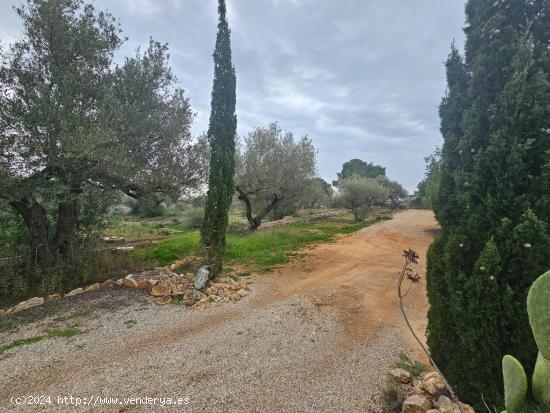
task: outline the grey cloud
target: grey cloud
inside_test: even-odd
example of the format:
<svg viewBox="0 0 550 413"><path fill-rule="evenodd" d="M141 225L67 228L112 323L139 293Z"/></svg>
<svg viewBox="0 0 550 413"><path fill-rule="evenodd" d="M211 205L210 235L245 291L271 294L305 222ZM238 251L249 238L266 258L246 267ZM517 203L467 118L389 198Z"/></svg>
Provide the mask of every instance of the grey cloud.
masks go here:
<svg viewBox="0 0 550 413"><path fill-rule="evenodd" d="M441 144L437 107L445 89L444 62L453 38L461 45L464 1L418 0L228 0L228 20L232 29L233 57L237 72L237 110L240 135L255 127L274 121L299 135L308 134L318 149L320 175L330 181L334 178L342 163L351 158L360 158L386 166L389 175L412 190L423 176L424 168L423 157ZM120 19L124 34L130 38L121 51L121 56L132 54L137 47L146 45L150 37L170 44L172 67L198 114L194 130L197 134L207 129L213 68L211 58L216 32L216 0L95 0L96 7L109 10ZM0 39L10 41L17 37L20 25L7 0L0 3Z"/></svg>

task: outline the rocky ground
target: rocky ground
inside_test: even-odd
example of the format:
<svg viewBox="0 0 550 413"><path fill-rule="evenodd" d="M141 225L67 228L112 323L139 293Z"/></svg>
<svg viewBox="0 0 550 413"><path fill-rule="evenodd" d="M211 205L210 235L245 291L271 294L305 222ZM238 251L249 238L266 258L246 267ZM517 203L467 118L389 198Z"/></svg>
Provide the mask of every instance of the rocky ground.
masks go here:
<svg viewBox="0 0 550 413"><path fill-rule="evenodd" d="M0 329L0 345L42 334L46 339L5 351L0 360L0 411L33 412L37 411L128 412L156 411L179 412L375 412L379 410L379 391L399 353L406 350L413 358L421 357L402 322L397 306L395 286L403 249L414 248L423 258L436 226L431 212L414 210L397 214L395 218L310 250L307 259L284 266L273 274L253 276L251 284L239 289L247 291L245 299L223 301L223 305L204 305L200 312L181 304L157 305L158 299L143 290L115 285L68 297L4 317ZM408 312L417 331L424 332L427 306L423 279L408 296ZM51 396L50 404L15 406L10 402L11 396ZM80 397L80 407L57 403L65 396ZM70 337L48 336L48 332L74 329ZM218 286L207 295L219 297L226 288ZM160 407L164 397L181 404Z"/></svg>

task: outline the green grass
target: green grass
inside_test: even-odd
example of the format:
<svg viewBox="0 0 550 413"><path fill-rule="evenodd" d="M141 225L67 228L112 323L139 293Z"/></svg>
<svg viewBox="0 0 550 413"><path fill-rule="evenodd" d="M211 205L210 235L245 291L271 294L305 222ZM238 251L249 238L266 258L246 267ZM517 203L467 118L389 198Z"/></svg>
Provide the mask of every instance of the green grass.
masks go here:
<svg viewBox="0 0 550 413"><path fill-rule="evenodd" d="M137 324L137 321L133 319L129 319L129 320L124 321L124 324L128 327L126 328L130 328Z"/></svg>
<svg viewBox="0 0 550 413"><path fill-rule="evenodd" d="M5 345L1 346L0 347L0 354L1 354L6 351L19 346L29 345L40 341L44 339L46 337L44 336L36 336L29 338L25 339L21 339L15 340Z"/></svg>
<svg viewBox="0 0 550 413"><path fill-rule="evenodd" d="M0 347L0 354L6 351L16 347L33 344L34 343L39 342L45 339L54 338L58 337L69 338L81 333L81 331L77 328L69 328L61 330L57 329L49 330L47 331L46 335L36 336L30 338L22 339L15 340L7 344Z"/></svg>
<svg viewBox="0 0 550 413"><path fill-rule="evenodd" d="M354 223L350 215L335 217L322 221L303 223L256 232L249 234L228 234L225 258L227 264L238 264L252 266L262 272L270 272L273 266L284 264L300 255L294 251L310 244L328 241L338 234L348 234L370 225L376 221L376 215L372 214L364 223ZM165 266L184 256L191 255L201 255L200 234L198 230L188 230L183 233L176 235L152 248L139 248L130 253L130 259L140 262L147 263L149 267L160 266Z"/></svg>
<svg viewBox="0 0 550 413"><path fill-rule="evenodd" d="M47 333L47 337L50 338L60 337L69 338L81 333L80 329L76 328L69 328L61 330L56 329L50 330Z"/></svg>
<svg viewBox="0 0 550 413"><path fill-rule="evenodd" d="M427 366L420 362L416 361L411 361L409 357L405 353L400 353L399 358L401 359L392 366L395 368L399 368L407 371L414 377L412 378L417 378L427 372Z"/></svg>

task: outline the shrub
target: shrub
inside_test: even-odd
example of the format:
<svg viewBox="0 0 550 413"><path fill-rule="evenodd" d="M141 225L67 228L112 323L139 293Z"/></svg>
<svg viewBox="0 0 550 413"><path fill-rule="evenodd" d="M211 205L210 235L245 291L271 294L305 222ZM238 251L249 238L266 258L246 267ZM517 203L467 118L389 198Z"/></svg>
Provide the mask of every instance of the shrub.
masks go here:
<svg viewBox="0 0 550 413"><path fill-rule="evenodd" d="M191 208L187 210L183 213L184 218L185 226L189 228L196 229L200 229L204 221L204 208Z"/></svg>

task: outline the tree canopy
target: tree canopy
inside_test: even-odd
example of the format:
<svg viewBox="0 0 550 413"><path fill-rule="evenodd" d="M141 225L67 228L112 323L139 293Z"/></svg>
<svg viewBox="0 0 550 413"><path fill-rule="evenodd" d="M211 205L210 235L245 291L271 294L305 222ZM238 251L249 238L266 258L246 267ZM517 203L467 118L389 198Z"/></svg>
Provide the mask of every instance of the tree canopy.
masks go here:
<svg viewBox="0 0 550 413"><path fill-rule="evenodd" d="M372 162L368 163L359 159L352 159L343 164L341 172L337 174L338 177L337 181L332 182L334 186L338 186L339 182L354 175L367 178L375 178L378 176L385 176L386 168L379 165L372 164Z"/></svg>
<svg viewBox="0 0 550 413"><path fill-rule="evenodd" d="M373 206L383 206L388 200L390 192L389 188L376 179L353 175L342 180L339 187L339 201L342 206L351 210L357 223L363 221Z"/></svg>
<svg viewBox="0 0 550 413"><path fill-rule="evenodd" d="M239 200L243 202L250 229L254 230L260 226L263 218L275 208L287 203L297 203L303 195L309 181L315 177L316 169L316 155L315 150L310 139L306 136L296 140L292 132L283 132L276 122L266 127L258 127L244 139L244 146L238 158L236 178L236 189Z"/></svg>
<svg viewBox="0 0 550 413"><path fill-rule="evenodd" d="M97 224L97 216L104 212L117 191L123 191L134 198L159 191L176 197L187 189L197 187L201 178L201 161L191 141L190 126L194 115L182 90L176 87L176 80L169 69L167 46L151 40L149 47L120 65L113 63L113 56L123 41L118 23L113 16L79 0L28 1L16 10L24 25L24 37L2 52L3 62L0 72L0 185L1 207L9 207L22 217L30 235L32 255L43 266L49 266L66 255L77 238L79 227Z"/></svg>

